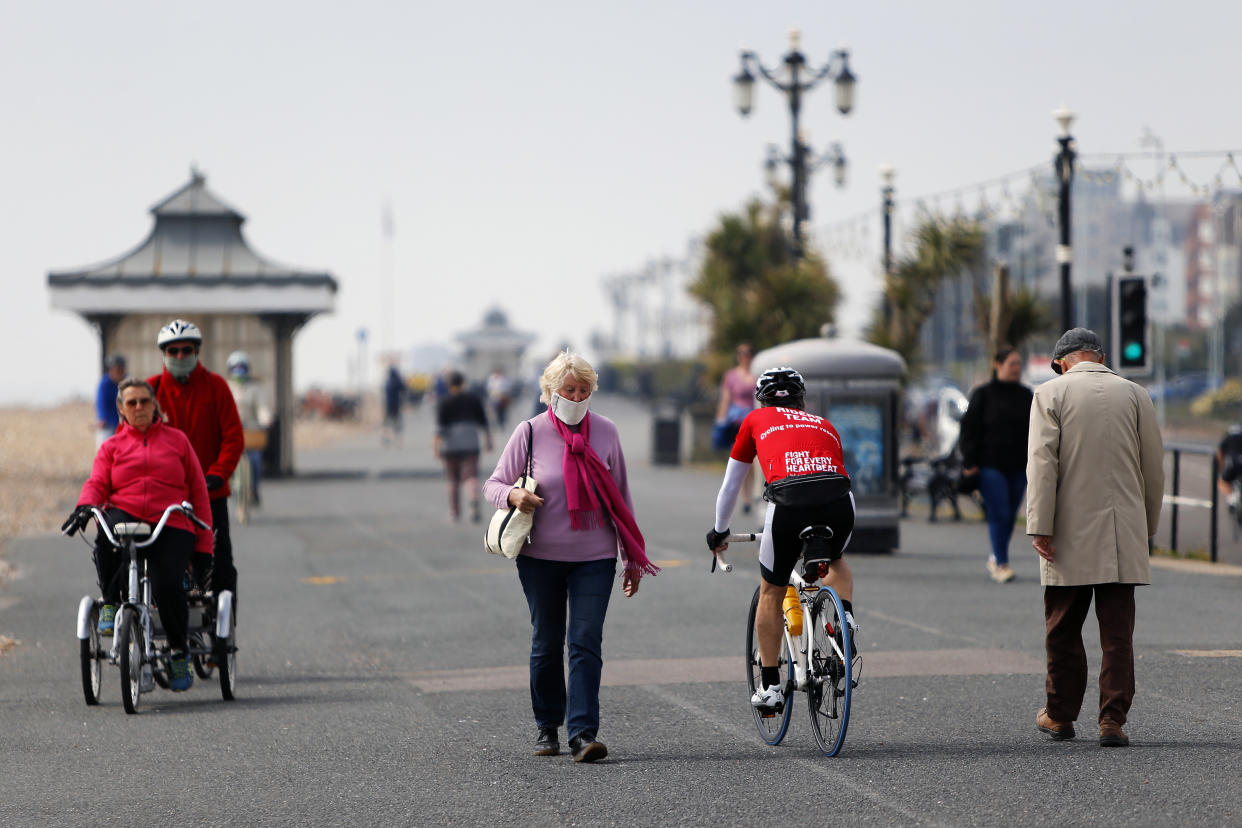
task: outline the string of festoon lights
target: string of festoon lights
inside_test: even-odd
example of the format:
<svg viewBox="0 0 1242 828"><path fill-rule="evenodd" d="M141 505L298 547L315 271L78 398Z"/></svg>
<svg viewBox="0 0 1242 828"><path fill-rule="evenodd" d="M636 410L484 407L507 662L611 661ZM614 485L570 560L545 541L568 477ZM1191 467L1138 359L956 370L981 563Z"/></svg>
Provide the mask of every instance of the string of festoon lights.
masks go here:
<svg viewBox="0 0 1242 828"><path fill-rule="evenodd" d="M969 185L904 199L894 199L893 238L899 244L906 226L929 220L971 219L983 221L1016 220L1033 223L1041 216L1047 227L1056 226L1057 183L1047 162ZM1109 185L1119 183L1142 195L1181 190L1200 201L1209 202L1228 189L1242 186L1241 150L1166 153L1154 157L1152 152L1078 155L1075 165L1075 178L1089 184ZM877 260L881 254L880 209L876 207L816 228L811 237L828 258ZM1134 169L1132 161L1155 161L1153 174L1143 175ZM1201 168L1197 177L1188 168L1188 161ZM1202 171L1203 162L1218 161L1208 166L1206 176Z"/></svg>

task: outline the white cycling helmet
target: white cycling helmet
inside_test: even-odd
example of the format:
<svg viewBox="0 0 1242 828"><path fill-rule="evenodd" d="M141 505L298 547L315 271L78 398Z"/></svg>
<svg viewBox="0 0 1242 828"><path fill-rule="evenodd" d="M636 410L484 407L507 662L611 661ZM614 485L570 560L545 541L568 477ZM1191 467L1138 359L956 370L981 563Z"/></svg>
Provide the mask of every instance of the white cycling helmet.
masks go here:
<svg viewBox="0 0 1242 828"><path fill-rule="evenodd" d="M157 338L157 345L162 351L167 345L177 342L192 342L196 345L202 345L202 335L200 329L194 324L182 319L176 319L161 328Z"/></svg>
<svg viewBox="0 0 1242 828"><path fill-rule="evenodd" d="M250 369L250 357L243 351L238 350L231 353L227 359L226 366L229 373L238 374L248 374Z"/></svg>

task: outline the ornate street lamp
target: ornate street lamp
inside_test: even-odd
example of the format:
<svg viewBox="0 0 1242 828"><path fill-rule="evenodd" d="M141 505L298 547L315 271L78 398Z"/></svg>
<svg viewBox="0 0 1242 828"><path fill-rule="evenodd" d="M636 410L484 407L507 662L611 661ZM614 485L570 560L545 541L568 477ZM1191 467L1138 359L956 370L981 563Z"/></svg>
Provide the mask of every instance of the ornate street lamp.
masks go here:
<svg viewBox="0 0 1242 828"><path fill-rule="evenodd" d="M789 163L791 174L791 194L793 205L794 256L801 259L804 254L803 224L809 215L807 203L807 185L809 173L824 163L832 163L838 184L845 180L845 160L837 144L824 157L815 158L801 137L799 123L802 97L825 79L833 78L836 88L836 106L843 116L853 109L856 80L848 65L848 51L843 49L834 52L820 69L811 68L799 48L800 32L795 28L790 34L790 49L782 59L785 69L782 77L763 65L755 53L747 50L741 52L741 69L734 79L735 103L740 114L747 117L753 108L753 90L756 76L752 68L771 85L787 96L791 118L790 155L777 159ZM771 152L767 164L770 172L774 170Z"/></svg>
<svg viewBox="0 0 1242 828"><path fill-rule="evenodd" d="M1061 133L1058 138L1059 150L1054 157L1054 169L1059 185L1058 209L1059 225L1059 242L1056 252L1056 259L1060 267L1060 283L1061 327L1064 332L1073 326L1071 279L1072 251L1071 242L1071 189L1076 155L1074 141L1069 131L1076 114L1062 106L1051 114L1058 123Z"/></svg>
<svg viewBox="0 0 1242 828"><path fill-rule="evenodd" d="M882 184L883 252L884 285L883 300L883 318L886 332L890 329L892 317L892 307L888 292L889 280L892 273L892 215L894 207L894 192L895 168L890 164L884 163L879 168Z"/></svg>

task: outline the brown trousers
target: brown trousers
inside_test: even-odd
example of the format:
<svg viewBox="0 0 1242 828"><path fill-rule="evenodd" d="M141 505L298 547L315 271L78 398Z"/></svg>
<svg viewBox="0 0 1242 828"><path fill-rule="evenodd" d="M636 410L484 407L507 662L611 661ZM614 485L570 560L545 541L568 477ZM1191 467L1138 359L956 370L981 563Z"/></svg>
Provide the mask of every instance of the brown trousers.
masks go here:
<svg viewBox="0 0 1242 828"><path fill-rule="evenodd" d="M1102 658L1099 680L1099 719L1109 718L1119 724L1125 724L1135 691L1133 637L1135 618L1134 584L1099 584L1078 586L1045 586L1046 655L1047 661L1046 691L1048 715L1057 722L1077 721L1085 693L1088 667L1082 636L1082 629L1094 594L1096 616L1099 624Z"/></svg>

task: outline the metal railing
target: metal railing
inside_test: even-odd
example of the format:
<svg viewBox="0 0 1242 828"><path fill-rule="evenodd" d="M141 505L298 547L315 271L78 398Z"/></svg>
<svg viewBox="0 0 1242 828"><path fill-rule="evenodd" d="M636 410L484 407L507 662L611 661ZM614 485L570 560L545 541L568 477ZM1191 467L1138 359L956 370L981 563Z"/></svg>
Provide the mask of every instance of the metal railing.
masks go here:
<svg viewBox="0 0 1242 828"><path fill-rule="evenodd" d="M1210 510L1209 551L1210 559L1214 564L1218 559L1218 518L1219 500L1216 482L1219 475L1218 461L1215 450L1209 447L1184 444L1165 443L1165 452L1172 452L1171 494L1164 495L1163 502L1170 505L1170 548L1175 554L1178 549L1179 507L1206 508ZM1209 482L1210 499L1185 497L1180 494L1181 454L1209 456L1211 470Z"/></svg>

